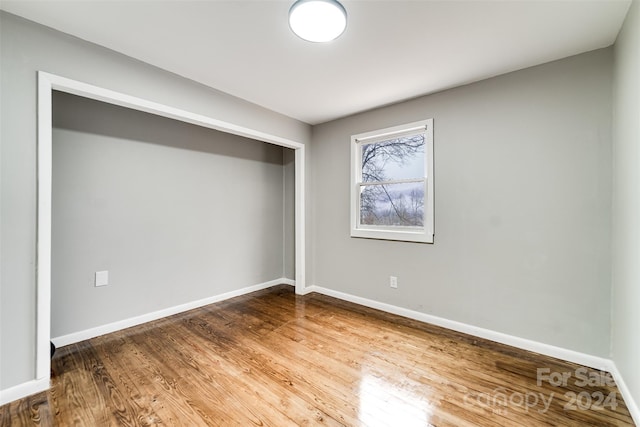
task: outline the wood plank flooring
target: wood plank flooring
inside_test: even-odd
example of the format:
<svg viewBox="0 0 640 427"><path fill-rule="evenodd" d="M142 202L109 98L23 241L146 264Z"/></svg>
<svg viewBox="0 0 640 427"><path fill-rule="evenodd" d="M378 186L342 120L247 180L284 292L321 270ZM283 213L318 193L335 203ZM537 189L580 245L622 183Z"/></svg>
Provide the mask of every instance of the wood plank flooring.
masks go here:
<svg viewBox="0 0 640 427"><path fill-rule="evenodd" d="M279 286L62 348L53 357L51 390L0 407L0 426L141 426L152 425L185 426L448 426L611 426L634 425L620 394L609 377L591 369L373 310L321 295L296 296L291 287Z"/></svg>

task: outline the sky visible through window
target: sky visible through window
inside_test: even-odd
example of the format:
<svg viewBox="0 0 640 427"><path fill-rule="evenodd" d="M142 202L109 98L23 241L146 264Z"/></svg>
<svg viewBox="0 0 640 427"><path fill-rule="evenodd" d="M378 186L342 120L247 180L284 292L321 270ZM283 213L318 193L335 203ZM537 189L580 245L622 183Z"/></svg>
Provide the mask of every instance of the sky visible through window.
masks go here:
<svg viewBox="0 0 640 427"><path fill-rule="evenodd" d="M370 225L413 226L422 227L424 218L424 187L425 167L424 154L425 140L424 133L410 136L398 138L362 145L362 181L368 183L380 182L381 184L361 186L360 194L360 223ZM394 183L382 184L382 182L395 181L400 180L414 180L414 182Z"/></svg>

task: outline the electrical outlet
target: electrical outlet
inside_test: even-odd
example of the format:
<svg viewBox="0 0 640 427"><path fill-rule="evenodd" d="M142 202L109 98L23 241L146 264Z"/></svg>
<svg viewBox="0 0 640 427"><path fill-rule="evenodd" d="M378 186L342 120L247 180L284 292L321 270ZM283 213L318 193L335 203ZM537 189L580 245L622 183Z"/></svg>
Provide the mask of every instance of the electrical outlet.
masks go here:
<svg viewBox="0 0 640 427"><path fill-rule="evenodd" d="M109 272L107 271L98 271L100 272L95 272L95 283L94 281L95 287L105 286L108 285L109 281Z"/></svg>
<svg viewBox="0 0 640 427"><path fill-rule="evenodd" d="M398 286L398 281L397 277L393 276L390 276L390 280L389 283L391 288L397 288Z"/></svg>

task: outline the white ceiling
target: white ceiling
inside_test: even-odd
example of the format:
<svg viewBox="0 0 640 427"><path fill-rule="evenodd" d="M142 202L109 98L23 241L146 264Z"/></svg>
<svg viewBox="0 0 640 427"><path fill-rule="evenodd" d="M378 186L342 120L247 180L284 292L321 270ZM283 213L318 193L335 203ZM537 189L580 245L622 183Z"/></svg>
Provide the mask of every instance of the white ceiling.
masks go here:
<svg viewBox="0 0 640 427"><path fill-rule="evenodd" d="M286 14L293 0L266 1L172 0L150 1L87 0L62 1L0 0L1 9L114 50L310 124L317 124L365 110L611 45L619 32L631 0L473 0L411 1L343 0L348 16L348 29L339 39L327 44L315 44L303 41L289 31Z"/></svg>

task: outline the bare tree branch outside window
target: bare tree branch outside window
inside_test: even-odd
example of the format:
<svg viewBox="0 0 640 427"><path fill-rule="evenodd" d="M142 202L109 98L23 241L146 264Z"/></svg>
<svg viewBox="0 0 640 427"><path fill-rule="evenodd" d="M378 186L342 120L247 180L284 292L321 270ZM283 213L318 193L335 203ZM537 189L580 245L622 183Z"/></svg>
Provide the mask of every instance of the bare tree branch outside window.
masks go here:
<svg viewBox="0 0 640 427"><path fill-rule="evenodd" d="M396 138L374 143L362 145L362 183L369 184L361 186L360 201L360 223L368 225L416 226L423 226L424 216L424 157L425 137L423 133L411 136Z"/></svg>

